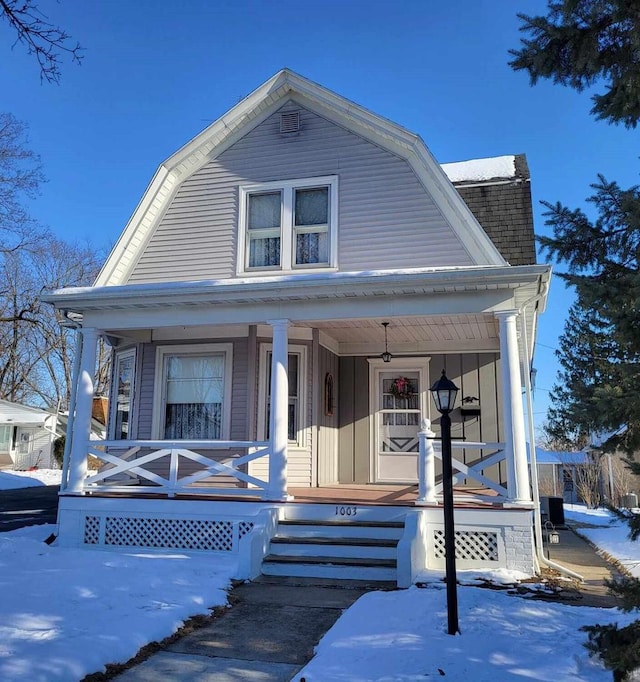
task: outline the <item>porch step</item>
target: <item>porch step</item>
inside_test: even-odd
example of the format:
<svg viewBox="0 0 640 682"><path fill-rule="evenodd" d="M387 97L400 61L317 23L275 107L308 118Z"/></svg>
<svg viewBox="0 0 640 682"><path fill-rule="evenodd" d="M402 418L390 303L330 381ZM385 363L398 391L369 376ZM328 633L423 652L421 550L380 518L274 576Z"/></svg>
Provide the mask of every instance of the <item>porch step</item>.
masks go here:
<svg viewBox="0 0 640 682"><path fill-rule="evenodd" d="M397 545L403 533L404 524L400 522L325 520L279 520L277 533L271 540L269 554L263 559L262 574L270 576L279 576L374 581L397 581Z"/></svg>

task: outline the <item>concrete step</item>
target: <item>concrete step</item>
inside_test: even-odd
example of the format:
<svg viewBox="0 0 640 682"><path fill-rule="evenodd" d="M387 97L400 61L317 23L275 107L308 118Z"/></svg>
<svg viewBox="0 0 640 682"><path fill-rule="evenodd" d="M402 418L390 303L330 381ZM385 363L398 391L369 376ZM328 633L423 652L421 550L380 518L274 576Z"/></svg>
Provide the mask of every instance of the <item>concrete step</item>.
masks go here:
<svg viewBox="0 0 640 682"><path fill-rule="evenodd" d="M389 523L379 522L354 522L332 521L290 520L282 520L278 522L279 534L285 535L289 537L306 537L362 539L384 539L399 540L402 536L404 529L404 522L393 522Z"/></svg>
<svg viewBox="0 0 640 682"><path fill-rule="evenodd" d="M330 563L281 563L268 561L263 563L262 573L266 576L280 576L288 578L323 579L348 580L363 581L367 583L373 582L390 583L395 583L397 579L397 572L395 567L379 566L341 565Z"/></svg>
<svg viewBox="0 0 640 682"><path fill-rule="evenodd" d="M395 559L397 554L397 542L393 540L385 540L377 542L373 540L364 540L360 539L353 543L349 543L345 538L339 541L322 538L300 538L280 537L276 536L271 540L270 551L272 555L339 557L366 558L382 558Z"/></svg>

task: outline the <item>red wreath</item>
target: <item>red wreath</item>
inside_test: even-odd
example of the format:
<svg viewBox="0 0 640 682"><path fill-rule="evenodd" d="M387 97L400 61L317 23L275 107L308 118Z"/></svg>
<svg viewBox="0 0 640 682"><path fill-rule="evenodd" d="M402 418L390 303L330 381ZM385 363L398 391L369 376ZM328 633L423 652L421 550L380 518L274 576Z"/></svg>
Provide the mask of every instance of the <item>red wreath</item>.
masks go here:
<svg viewBox="0 0 640 682"><path fill-rule="evenodd" d="M390 392L396 399L407 399L412 397L414 393L410 379L406 377L401 376L392 380Z"/></svg>

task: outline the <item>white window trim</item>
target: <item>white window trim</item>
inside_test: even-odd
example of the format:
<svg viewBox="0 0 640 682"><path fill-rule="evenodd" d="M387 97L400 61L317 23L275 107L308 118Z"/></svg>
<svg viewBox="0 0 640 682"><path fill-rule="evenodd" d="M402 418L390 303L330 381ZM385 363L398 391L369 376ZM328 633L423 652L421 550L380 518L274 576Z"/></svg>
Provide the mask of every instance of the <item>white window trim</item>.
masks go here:
<svg viewBox="0 0 640 682"><path fill-rule="evenodd" d="M308 384L307 357L307 346L301 345L289 345L287 350L288 355L296 353L300 356L298 377L299 381L298 390L299 421L298 430L298 439L294 441L288 441L290 447L298 449L307 449L308 436L307 397ZM272 344L263 342L260 346L259 363L259 378L257 431L259 440L265 440L267 431L266 424L266 411L268 367L268 353L272 351Z"/></svg>
<svg viewBox="0 0 640 682"><path fill-rule="evenodd" d="M223 414L221 440L230 440L231 420L231 401L233 358L233 343L223 344L198 344L158 346L156 351L153 408L152 429L153 438L163 440L163 419L166 394L166 387L164 379L164 361L166 355L195 355L224 354Z"/></svg>
<svg viewBox="0 0 640 682"><path fill-rule="evenodd" d="M280 181L240 186L239 193L238 245L236 274L246 276L264 276L264 272L324 272L337 269L338 223L338 175ZM292 204L294 190L314 187L329 186L329 216L328 237L329 259L328 264L293 265L294 241L293 209ZM282 211L280 243L281 257L281 265L256 268L247 268L247 196L252 193L274 191L282 191Z"/></svg>
<svg viewBox="0 0 640 682"><path fill-rule="evenodd" d="M117 395L117 390L116 381L118 374L118 366L121 361L130 357L133 359L133 371L132 375L130 400L129 429L128 440L133 439L134 416L135 394L137 379L136 348L135 347L120 351L115 351L113 361L113 370L111 384L111 396L109 414L109 436L111 440L116 440L115 427L116 429Z"/></svg>

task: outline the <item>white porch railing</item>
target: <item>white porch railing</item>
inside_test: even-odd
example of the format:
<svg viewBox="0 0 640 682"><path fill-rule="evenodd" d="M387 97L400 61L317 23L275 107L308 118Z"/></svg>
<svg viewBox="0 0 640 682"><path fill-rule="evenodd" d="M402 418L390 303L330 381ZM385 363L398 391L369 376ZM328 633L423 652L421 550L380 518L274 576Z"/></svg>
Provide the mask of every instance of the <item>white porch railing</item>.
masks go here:
<svg viewBox="0 0 640 682"><path fill-rule="evenodd" d="M269 441L208 441L119 440L109 441L89 441L86 451L106 464L96 473L84 479L82 493L105 492L131 492L131 483L143 480L149 483L136 485L135 493L161 493L173 498L176 494L239 495L265 495L269 482L250 475L241 469L253 461L270 455ZM226 455L223 462L202 454L197 451L225 450L248 450L246 455L234 454ZM231 487L224 481L212 481L213 485L196 485L204 480L222 476L230 477L254 487ZM154 468L167 471L167 476L153 471L153 464L164 458L169 460ZM189 465L189 472L183 476L185 465ZM199 465L195 472L192 463ZM151 450L140 455L141 450Z"/></svg>
<svg viewBox="0 0 640 682"><path fill-rule="evenodd" d="M452 451L468 449L484 452L488 450L492 453L478 460L474 465L468 465L452 455L452 467L454 471L452 479L454 484L466 479L472 479L496 493L493 499L500 500L510 499L508 489L483 474L484 470L496 465L506 459L505 442L457 441L451 442ZM435 434L430 429L430 424L426 423L418 434L419 440L419 486L418 503L435 503L438 495L442 492L442 483L436 484L435 479L435 458L442 459L441 446L439 442L434 441Z"/></svg>

